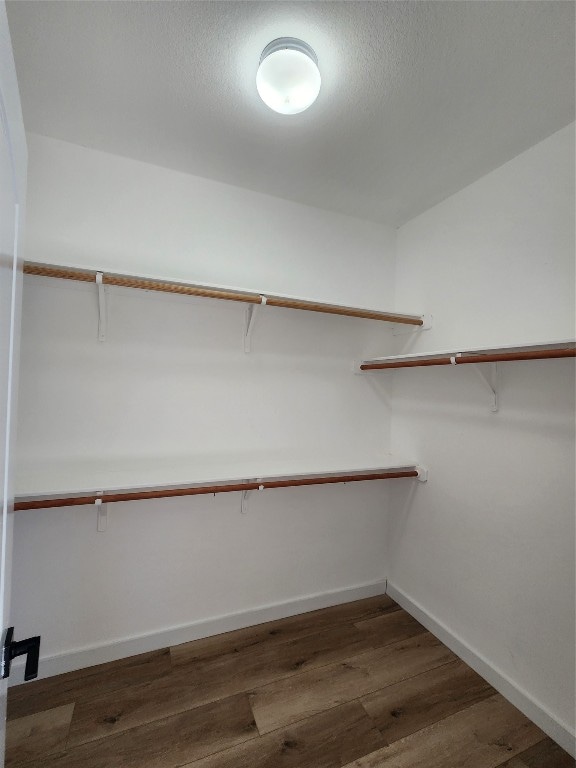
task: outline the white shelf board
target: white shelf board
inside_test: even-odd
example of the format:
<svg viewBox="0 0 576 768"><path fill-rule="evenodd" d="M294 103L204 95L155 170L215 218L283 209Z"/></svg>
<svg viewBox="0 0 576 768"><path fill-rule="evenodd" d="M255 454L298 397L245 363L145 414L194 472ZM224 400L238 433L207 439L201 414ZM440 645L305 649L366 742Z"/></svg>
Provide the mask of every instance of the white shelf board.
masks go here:
<svg viewBox="0 0 576 768"><path fill-rule="evenodd" d="M17 467L15 496L20 500L112 492L231 483L260 479L265 480L300 477L410 470L417 468L415 462L387 454L370 457L281 457L251 456L247 458L229 457L225 458L194 456L173 458L105 461L62 461Z"/></svg>
<svg viewBox="0 0 576 768"><path fill-rule="evenodd" d="M430 358L451 356L459 354L490 354L510 352L531 351L536 351L540 349L556 349L576 346L576 339L572 339L557 340L546 342L515 344L487 347L467 347L456 349L452 348L447 350L423 352L370 358L361 361L361 364L407 360L429 359Z"/></svg>

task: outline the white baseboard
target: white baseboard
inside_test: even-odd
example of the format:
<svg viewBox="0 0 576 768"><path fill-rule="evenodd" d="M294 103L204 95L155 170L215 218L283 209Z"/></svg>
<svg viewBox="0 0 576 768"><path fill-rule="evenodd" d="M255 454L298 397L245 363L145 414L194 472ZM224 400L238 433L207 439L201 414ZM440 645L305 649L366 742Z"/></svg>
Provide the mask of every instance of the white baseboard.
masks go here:
<svg viewBox="0 0 576 768"><path fill-rule="evenodd" d="M51 656L41 656L38 679L44 678L116 660L255 625L352 601L386 594L386 580L372 583L363 584L339 590L309 595L279 603L267 605L241 612L232 613L166 629L157 632L126 638L110 643L86 647ZM9 685L17 685L23 683L24 659L13 662Z"/></svg>
<svg viewBox="0 0 576 768"><path fill-rule="evenodd" d="M501 671L496 668L484 657L455 634L447 627L428 613L422 606L388 581L386 593L496 689L500 693L572 756L576 755L575 734L567 724L561 722L541 704L522 689Z"/></svg>

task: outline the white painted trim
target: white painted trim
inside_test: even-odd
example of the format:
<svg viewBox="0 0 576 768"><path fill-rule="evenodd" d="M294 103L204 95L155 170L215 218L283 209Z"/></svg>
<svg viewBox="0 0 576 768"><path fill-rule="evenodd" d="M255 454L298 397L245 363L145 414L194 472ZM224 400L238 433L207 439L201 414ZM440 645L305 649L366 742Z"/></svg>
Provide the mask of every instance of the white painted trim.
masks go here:
<svg viewBox="0 0 576 768"><path fill-rule="evenodd" d="M39 668L39 678L44 678L187 642L295 615L374 596L384 595L386 591L386 581L379 581L328 592L314 594L241 612L232 613L166 629L147 634L120 639L112 643L86 647L51 656L41 656ZM13 662L9 686L23 683L24 660L19 658Z"/></svg>
<svg viewBox="0 0 576 768"><path fill-rule="evenodd" d="M576 754L575 734L568 725L560 721L547 709L500 670L492 665L489 660L455 634L441 622L432 616L418 603L388 581L385 592L487 681L499 692L572 756Z"/></svg>

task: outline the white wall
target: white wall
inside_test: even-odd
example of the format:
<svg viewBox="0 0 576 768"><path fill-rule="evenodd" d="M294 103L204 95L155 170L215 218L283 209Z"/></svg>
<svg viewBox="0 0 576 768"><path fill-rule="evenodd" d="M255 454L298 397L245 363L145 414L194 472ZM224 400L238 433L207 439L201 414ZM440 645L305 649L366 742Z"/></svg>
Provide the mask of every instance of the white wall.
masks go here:
<svg viewBox="0 0 576 768"><path fill-rule="evenodd" d="M243 353L244 308L242 304L108 287L107 338L103 344L97 341L98 316L95 285L25 276L23 318L21 405L19 413L18 456L21 471L34 470L41 464L79 465L97 462L122 462L195 458L199 463L226 462L232 469L252 456L281 461L303 454L311 458L324 454L350 461L359 454L371 458L388 449L389 416L383 403L365 379L351 375L352 361L365 348L384 343L387 333L379 323L265 307L259 315L252 338L252 353Z"/></svg>
<svg viewBox="0 0 576 768"><path fill-rule="evenodd" d="M243 353L242 341L245 307L232 303L109 287L107 342L97 342L97 297L93 285L26 276L25 280L18 452L22 492L28 475L39 467L98 486L102 462L117 468L119 484L128 465L189 461L192 469L208 459L234 469L239 462L308 460L317 463L374 461L389 448L390 416L385 394L351 372L352 359L381 349L389 334L382 323L264 307L254 333L252 354ZM247 515L241 515L239 494L110 506L109 531L97 534L94 509L80 508L15 514L14 620L20 635L42 634L43 673L91 663L261 619L383 591L386 565L381 552L387 525L387 484L382 482L324 488L290 489L252 494ZM395 233L386 228L42 138L31 137L29 215L25 259L64 263L296 293L342 302L387 307L392 306Z"/></svg>
<svg viewBox="0 0 576 768"><path fill-rule="evenodd" d="M469 365L454 369L417 369L394 373L392 445L394 451L410 453L431 470L428 483L412 492L405 487L391 489L395 509L389 542L389 584L470 648L560 725L574 729L574 497L575 475L574 436L574 360L501 363L500 412L490 413L486 389ZM411 351L542 341L574 337L574 126L569 126L402 227L398 233L397 302L415 301L434 314L434 328L421 336Z"/></svg>
<svg viewBox="0 0 576 768"><path fill-rule="evenodd" d="M388 309L393 298L393 263L396 233L391 228L326 211L32 134L29 138L30 167L29 216L26 245L28 260L98 268L105 270L235 286L246 289L307 296L320 300Z"/></svg>
<svg viewBox="0 0 576 768"><path fill-rule="evenodd" d="M134 502L110 507L107 533L96 533L95 510L84 507L17 514L16 533L14 620L22 633L41 632L43 647L42 675L54 673L172 644L291 614L384 592L381 543L385 533L385 481L353 486L273 490L251 495L248 513L241 516L239 494L148 502ZM52 658L64 653L64 660Z"/></svg>
<svg viewBox="0 0 576 768"><path fill-rule="evenodd" d="M424 351L451 347L548 341L554 338L574 337L575 328L574 191L574 128L572 124L413 220L398 230L396 301L400 307L408 302L435 316L432 331L414 337L419 343L410 350Z"/></svg>

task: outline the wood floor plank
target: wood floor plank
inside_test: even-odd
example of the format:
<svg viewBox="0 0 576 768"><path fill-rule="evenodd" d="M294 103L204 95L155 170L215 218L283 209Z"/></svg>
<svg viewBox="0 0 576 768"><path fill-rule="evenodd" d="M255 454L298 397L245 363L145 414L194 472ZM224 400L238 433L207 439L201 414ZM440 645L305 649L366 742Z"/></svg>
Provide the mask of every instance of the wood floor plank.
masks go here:
<svg viewBox="0 0 576 768"><path fill-rule="evenodd" d="M399 606L387 596L382 595L290 617L174 646L171 649L173 663L177 666L227 653L241 650L247 647L263 644L275 645L301 638L340 624L347 624L384 615L399 610Z"/></svg>
<svg viewBox="0 0 576 768"><path fill-rule="evenodd" d="M501 696L497 694L439 722L377 751L349 763L343 768L497 768L507 756L512 757L531 747L543 738L543 732Z"/></svg>
<svg viewBox="0 0 576 768"><path fill-rule="evenodd" d="M374 647L378 647L426 632L426 628L403 609L399 609L376 617L356 622L353 623L358 629L369 636L373 643Z"/></svg>
<svg viewBox="0 0 576 768"><path fill-rule="evenodd" d="M389 744L436 722L494 694L494 689L462 661L457 660L412 678L387 687L361 699L362 704L370 716Z"/></svg>
<svg viewBox="0 0 576 768"><path fill-rule="evenodd" d="M162 677L171 671L171 660L168 648L135 656L16 686L10 688L8 694L8 719L17 718L73 702L86 701L101 694L116 691L123 687Z"/></svg>
<svg viewBox="0 0 576 768"><path fill-rule="evenodd" d="M264 734L357 698L451 661L456 658L442 643L429 633L425 632L407 640L382 647L348 659L344 662L309 671L260 687L251 693L250 698L260 733Z"/></svg>
<svg viewBox="0 0 576 768"><path fill-rule="evenodd" d="M357 701L320 714L288 728L280 730L191 764L188 768L280 768L336 768L382 745L383 739Z"/></svg>
<svg viewBox="0 0 576 768"><path fill-rule="evenodd" d="M258 735L246 695L239 695L164 719L156 721L101 740L70 749L66 753L57 755L27 764L26 768L175 768L202 758L208 755L254 738Z"/></svg>
<svg viewBox="0 0 576 768"><path fill-rule="evenodd" d="M77 704L70 731L69 746L96 739L164 717L280 679L296 674L303 670L324 666L360 653L372 647L372 638L352 625L343 624L329 630L304 637L279 647L248 647L237 653L230 653L176 668L172 674L143 685L128 687L108 695Z"/></svg>
<svg viewBox="0 0 576 768"><path fill-rule="evenodd" d="M7 768L381 768L576 768L576 763L409 615L387 598L375 598L308 614L68 674L10 689Z"/></svg>
<svg viewBox="0 0 576 768"><path fill-rule="evenodd" d="M62 751L65 747L74 708L74 704L68 704L38 713L11 720L7 723L6 738L5 765L11 767L57 752Z"/></svg>
<svg viewBox="0 0 576 768"><path fill-rule="evenodd" d="M545 738L537 744L513 758L499 765L498 768L574 768L576 765L576 761L566 752L550 738Z"/></svg>

